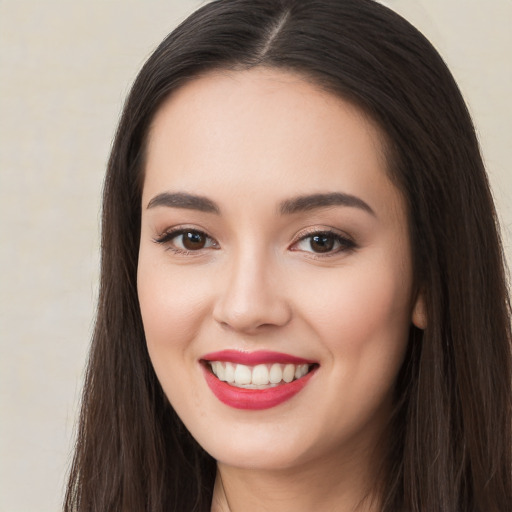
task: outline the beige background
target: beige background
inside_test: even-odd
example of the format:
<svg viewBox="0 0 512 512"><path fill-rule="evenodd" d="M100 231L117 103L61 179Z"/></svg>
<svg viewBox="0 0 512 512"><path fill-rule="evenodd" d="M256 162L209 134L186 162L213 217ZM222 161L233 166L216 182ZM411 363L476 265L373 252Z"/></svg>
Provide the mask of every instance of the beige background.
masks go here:
<svg viewBox="0 0 512 512"><path fill-rule="evenodd" d="M98 276L98 238L101 185L110 143L124 97L135 74L152 49L175 24L201 3L197 0L110 0L85 2L21 0L0 0L0 449L0 512L58 511L68 465L88 342L92 327ZM512 76L512 0L388 0L384 3L400 12L428 36L444 56L455 75L474 115L503 225L508 259L512 262L512 182L510 153L512 108L511 94Z"/></svg>

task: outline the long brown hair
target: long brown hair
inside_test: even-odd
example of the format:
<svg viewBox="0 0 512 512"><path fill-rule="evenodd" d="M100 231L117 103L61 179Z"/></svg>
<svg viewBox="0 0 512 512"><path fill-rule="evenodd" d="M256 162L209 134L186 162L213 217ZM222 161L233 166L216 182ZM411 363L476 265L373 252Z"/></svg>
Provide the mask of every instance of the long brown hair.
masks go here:
<svg viewBox="0 0 512 512"><path fill-rule="evenodd" d="M293 71L360 107L378 123L387 139L389 175L406 198L416 283L425 300L429 327L422 331L412 327L407 356L397 381L395 414L382 493L383 511L503 512L512 508L511 315L496 215L472 122L458 88L440 56L414 27L390 10L371 0L215 0L195 12L163 41L143 67L127 99L112 150L104 188L100 298L84 391L76 449L65 501L65 511L184 512L210 510L216 462L194 441L169 404L156 378L146 348L136 288L145 141L152 118L164 99L184 84L213 69L244 69L263 66Z"/></svg>

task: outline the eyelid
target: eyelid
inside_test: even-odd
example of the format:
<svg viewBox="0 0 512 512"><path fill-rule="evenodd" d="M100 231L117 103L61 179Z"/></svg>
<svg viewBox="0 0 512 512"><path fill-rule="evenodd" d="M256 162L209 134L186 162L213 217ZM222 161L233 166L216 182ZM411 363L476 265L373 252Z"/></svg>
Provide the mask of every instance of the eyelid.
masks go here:
<svg viewBox="0 0 512 512"><path fill-rule="evenodd" d="M219 245L217 241L203 230L195 227L184 225L181 225L168 228L158 235L153 238L153 242L163 245L168 245L167 249L181 255L197 255L206 249L218 249ZM188 232L193 232L201 235L212 242L213 242L210 246L195 250L182 249L171 244L172 240Z"/></svg>
<svg viewBox="0 0 512 512"><path fill-rule="evenodd" d="M324 258L334 256L343 253L351 252L358 248L357 244L350 235L332 227L322 227L318 226L305 229L296 234L288 250L307 253L310 258ZM153 238L153 242L167 246L167 249L177 254L182 255L199 256L205 249L220 249L218 242L204 230L199 228L188 225L179 225L167 229ZM336 250L328 251L323 253L294 248L299 243L316 235L326 235L335 239L339 246ZM171 243L173 239L190 232L194 232L203 236L210 241L210 245L196 250L190 250L177 247Z"/></svg>
<svg viewBox="0 0 512 512"><path fill-rule="evenodd" d="M351 236L339 230L329 227L314 227L300 232L295 236L290 248L293 251L300 251L308 253L309 257L320 258L332 257L343 253L351 252L358 248L357 244ZM339 242L340 246L337 250L330 251L325 253L310 251L306 251L292 248L299 243L316 235L328 235L333 237Z"/></svg>

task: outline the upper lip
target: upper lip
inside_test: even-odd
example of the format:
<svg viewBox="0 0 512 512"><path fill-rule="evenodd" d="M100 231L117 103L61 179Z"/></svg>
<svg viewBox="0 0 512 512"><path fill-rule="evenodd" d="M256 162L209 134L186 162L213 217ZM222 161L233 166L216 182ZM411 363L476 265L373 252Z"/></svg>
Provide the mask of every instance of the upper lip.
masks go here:
<svg viewBox="0 0 512 512"><path fill-rule="evenodd" d="M263 350L248 352L230 349L207 353L201 359L205 361L216 361L231 362L251 366L270 363L293 364L313 364L317 362L288 354L279 352Z"/></svg>

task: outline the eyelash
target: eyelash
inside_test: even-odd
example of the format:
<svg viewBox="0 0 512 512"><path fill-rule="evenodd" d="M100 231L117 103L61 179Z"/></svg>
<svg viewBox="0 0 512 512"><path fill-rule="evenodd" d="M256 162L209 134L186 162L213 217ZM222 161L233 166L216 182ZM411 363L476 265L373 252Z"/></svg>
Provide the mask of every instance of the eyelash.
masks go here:
<svg viewBox="0 0 512 512"><path fill-rule="evenodd" d="M313 237L324 237L332 239L334 244L338 244L338 248L335 250L330 250L326 253L311 251L303 251L311 254L309 257L318 258L323 258L335 256L340 253L349 253L357 249L357 245L352 239L337 232L331 229L327 229L321 230L315 229L308 232L301 233L297 239L293 242L292 247L297 245L302 242L306 242L309 238L310 240L309 244L311 244ZM300 249L291 249L295 251Z"/></svg>
<svg viewBox="0 0 512 512"><path fill-rule="evenodd" d="M218 243L204 232L197 229L179 227L165 232L153 240L156 244L167 245L168 250L180 255L197 255L201 250L211 248L218 249ZM312 251L302 251L310 254L309 257L318 258L326 258L344 252L348 253L354 251L357 247L356 243L348 237L341 235L333 230L328 229L326 230L313 230L309 232L303 233L291 244L291 248L311 238L310 245L313 237L323 237L332 239L334 244L338 244L339 247L335 250L329 250L324 253ZM182 249L171 244L174 239L189 233L202 236L212 244L207 247L203 247L193 250ZM293 251L298 251L301 249L290 249Z"/></svg>
<svg viewBox="0 0 512 512"><path fill-rule="evenodd" d="M173 252L180 255L196 255L202 248L194 250L181 249L181 248L174 246L170 243L177 237L182 236L188 233L192 233L204 237L206 240L214 242L211 246L206 248L214 247L215 249L218 245L217 242L211 237L202 231L197 229L183 227L179 227L165 232L154 240L155 243L168 246L167 248Z"/></svg>

